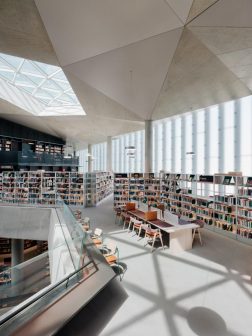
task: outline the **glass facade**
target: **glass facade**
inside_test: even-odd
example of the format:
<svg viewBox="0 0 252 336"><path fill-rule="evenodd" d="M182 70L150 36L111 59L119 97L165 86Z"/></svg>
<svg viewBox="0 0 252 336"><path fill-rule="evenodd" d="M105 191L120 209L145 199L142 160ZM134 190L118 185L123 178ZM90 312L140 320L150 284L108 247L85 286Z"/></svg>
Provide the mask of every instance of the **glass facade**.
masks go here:
<svg viewBox="0 0 252 336"><path fill-rule="evenodd" d="M242 171L244 175L251 175L252 171L252 134L251 130L252 118L252 96L248 96L235 101L230 101L222 104L209 107L208 108L153 122L153 160L152 164L154 172L158 172L162 169L166 171L186 173L211 174L232 171Z"/></svg>
<svg viewBox="0 0 252 336"><path fill-rule="evenodd" d="M157 173L161 170L172 172L206 174L210 174L234 171L240 171L245 175L252 175L252 134L251 130L252 120L252 96L248 96L235 101L230 101L219 105L215 105L208 108L153 122L152 137L153 142L152 155L152 162L153 172ZM144 172L144 130L122 135L112 138L112 167L114 172ZM94 159L93 170L106 170L106 142L92 146L92 154ZM125 148L129 146L135 146L134 155L128 155L129 150Z"/></svg>
<svg viewBox="0 0 252 336"><path fill-rule="evenodd" d="M106 171L107 169L107 164L106 160L107 156L107 144L105 141L104 143L100 143L98 144L92 145L92 156L91 160L93 160L93 165L92 163L93 169L93 171Z"/></svg>
<svg viewBox="0 0 252 336"><path fill-rule="evenodd" d="M144 130L140 131L134 132L112 138L112 168L114 172L122 172L126 173L133 172L144 172ZM132 146L136 149L132 150L129 150L125 147ZM128 155L131 151L132 155Z"/></svg>

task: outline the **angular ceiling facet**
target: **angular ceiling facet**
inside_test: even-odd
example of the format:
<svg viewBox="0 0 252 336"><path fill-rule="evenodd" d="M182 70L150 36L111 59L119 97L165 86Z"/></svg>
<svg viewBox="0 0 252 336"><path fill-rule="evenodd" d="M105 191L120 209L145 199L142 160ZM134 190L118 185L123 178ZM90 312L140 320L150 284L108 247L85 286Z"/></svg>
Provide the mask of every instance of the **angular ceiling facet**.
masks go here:
<svg viewBox="0 0 252 336"><path fill-rule="evenodd" d="M184 29L183 33L172 62L165 81L153 114L151 119L161 119L176 114L195 110L219 103L249 95L251 93L245 84L241 81L203 44L196 38L190 30Z"/></svg>
<svg viewBox="0 0 252 336"><path fill-rule="evenodd" d="M175 12L185 25L187 19L193 0L166 0L167 2L170 6Z"/></svg>
<svg viewBox="0 0 252 336"><path fill-rule="evenodd" d="M251 17L252 9L252 0L219 0L200 15L190 22L188 26L219 27L240 27L244 28L248 27L252 27L252 15Z"/></svg>
<svg viewBox="0 0 252 336"><path fill-rule="evenodd" d="M189 22L198 16L213 5L214 4L221 0L193 0L193 2L187 19L187 23Z"/></svg>
<svg viewBox="0 0 252 336"><path fill-rule="evenodd" d="M130 0L126 1L110 0L103 1L97 0L76 0L72 1L66 0L35 0L44 23L61 65L66 65L104 53L150 37L183 26L182 22L176 14L167 4L164 0L142 0L134 1Z"/></svg>
<svg viewBox="0 0 252 336"><path fill-rule="evenodd" d="M38 61L58 65L58 61L44 26L37 8L33 0L0 0L0 52L24 58L27 58Z"/></svg>
<svg viewBox="0 0 252 336"><path fill-rule="evenodd" d="M170 32L164 33L156 36L104 54L64 67L67 71L72 73L86 83L122 105L142 118L147 119L149 118L154 107L174 53L176 48L183 28L179 28Z"/></svg>

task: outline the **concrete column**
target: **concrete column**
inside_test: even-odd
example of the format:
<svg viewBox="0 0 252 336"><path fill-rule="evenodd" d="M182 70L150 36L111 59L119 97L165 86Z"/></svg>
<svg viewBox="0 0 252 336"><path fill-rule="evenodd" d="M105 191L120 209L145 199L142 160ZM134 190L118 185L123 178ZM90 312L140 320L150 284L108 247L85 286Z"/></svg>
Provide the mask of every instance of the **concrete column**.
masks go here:
<svg viewBox="0 0 252 336"><path fill-rule="evenodd" d="M113 137L109 136L107 138L107 156L106 161L107 171L110 172L112 171L112 138Z"/></svg>
<svg viewBox="0 0 252 336"><path fill-rule="evenodd" d="M145 123L145 171L146 173L151 172L153 171L152 166L152 144L152 121L150 120L146 120Z"/></svg>
<svg viewBox="0 0 252 336"><path fill-rule="evenodd" d="M90 144L88 144L88 172L91 173L93 169L92 164L92 145Z"/></svg>
<svg viewBox="0 0 252 336"><path fill-rule="evenodd" d="M14 296L22 294L22 280L23 276L22 272L22 268L16 267L18 265L24 261L24 240L20 239L11 239L11 277L12 291L12 295Z"/></svg>

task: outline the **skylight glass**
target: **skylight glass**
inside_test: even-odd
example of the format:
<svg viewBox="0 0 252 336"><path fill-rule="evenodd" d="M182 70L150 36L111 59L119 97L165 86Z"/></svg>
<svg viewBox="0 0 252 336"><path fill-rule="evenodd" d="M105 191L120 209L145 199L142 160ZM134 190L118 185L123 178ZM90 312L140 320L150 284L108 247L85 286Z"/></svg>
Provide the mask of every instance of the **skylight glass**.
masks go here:
<svg viewBox="0 0 252 336"><path fill-rule="evenodd" d="M79 101L65 75L61 68L53 65L37 62L22 58L0 53L0 78L8 84L9 88L12 87L21 91L27 100L29 96L33 104L36 100L38 104L39 115L85 115L85 112L79 102ZM11 103L16 103L16 105L20 106L19 102L14 100L19 98L13 93ZM6 100L6 96L0 93L0 97Z"/></svg>

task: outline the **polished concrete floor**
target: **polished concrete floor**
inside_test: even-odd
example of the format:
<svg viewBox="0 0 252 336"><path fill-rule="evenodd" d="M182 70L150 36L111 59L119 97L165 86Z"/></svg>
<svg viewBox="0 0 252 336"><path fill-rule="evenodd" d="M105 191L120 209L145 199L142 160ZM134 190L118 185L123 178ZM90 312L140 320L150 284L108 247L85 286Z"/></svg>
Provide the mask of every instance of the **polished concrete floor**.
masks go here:
<svg viewBox="0 0 252 336"><path fill-rule="evenodd" d="M119 226L115 224L112 208L112 200L110 196L97 207L84 209L85 215L91 217L91 228L99 227L103 229L105 242L109 240L115 241L120 251L120 261L126 263L128 268L124 276L122 283L128 294L128 298L107 325L101 334L103 336L146 336L150 335L163 336L191 336L195 335L206 336L252 336L252 248L209 231L203 229L203 247L196 241L192 250L175 255L171 254L168 249L163 250L158 249L151 253L149 246L144 246L144 241L125 231Z"/></svg>

